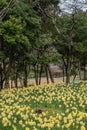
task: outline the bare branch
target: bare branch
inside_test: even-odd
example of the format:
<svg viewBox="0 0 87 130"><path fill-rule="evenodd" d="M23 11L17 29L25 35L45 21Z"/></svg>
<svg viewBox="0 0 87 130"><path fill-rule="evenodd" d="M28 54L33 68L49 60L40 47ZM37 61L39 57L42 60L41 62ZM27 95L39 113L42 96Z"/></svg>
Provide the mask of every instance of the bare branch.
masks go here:
<svg viewBox="0 0 87 130"><path fill-rule="evenodd" d="M16 3L16 0L11 0L7 6L8 7L6 7L0 11L0 20L4 20L3 19L6 15L9 10L10 9L14 7Z"/></svg>

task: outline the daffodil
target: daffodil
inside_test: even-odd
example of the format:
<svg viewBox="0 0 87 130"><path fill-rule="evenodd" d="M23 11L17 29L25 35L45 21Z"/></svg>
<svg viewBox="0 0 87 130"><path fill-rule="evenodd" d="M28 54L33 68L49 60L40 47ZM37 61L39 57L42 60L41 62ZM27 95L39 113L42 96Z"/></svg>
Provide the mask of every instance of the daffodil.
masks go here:
<svg viewBox="0 0 87 130"><path fill-rule="evenodd" d="M85 126L81 126L81 130L86 130Z"/></svg>

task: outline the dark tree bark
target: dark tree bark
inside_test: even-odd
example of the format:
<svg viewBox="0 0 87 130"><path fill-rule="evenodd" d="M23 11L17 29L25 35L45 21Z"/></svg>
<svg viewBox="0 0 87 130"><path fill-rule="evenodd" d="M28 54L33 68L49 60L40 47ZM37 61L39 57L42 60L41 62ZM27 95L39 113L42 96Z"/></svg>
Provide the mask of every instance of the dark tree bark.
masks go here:
<svg viewBox="0 0 87 130"><path fill-rule="evenodd" d="M10 85L12 89L13 85L13 80L11 78L11 85Z"/></svg>
<svg viewBox="0 0 87 130"><path fill-rule="evenodd" d="M70 58L72 58L68 56L67 60L67 64L66 75L66 84L70 83L70 79L71 69L71 62Z"/></svg>
<svg viewBox="0 0 87 130"><path fill-rule="evenodd" d="M73 78L73 83L75 81L76 75L76 73Z"/></svg>
<svg viewBox="0 0 87 130"><path fill-rule="evenodd" d="M18 88L18 72L16 70L15 79L15 87Z"/></svg>
<svg viewBox="0 0 87 130"><path fill-rule="evenodd" d="M65 82L65 77L64 79L65 73L64 74L65 70L64 63L62 68L63 70L63 82Z"/></svg>
<svg viewBox="0 0 87 130"><path fill-rule="evenodd" d="M24 87L27 87L27 80L28 76L27 69L27 64L25 64L24 67Z"/></svg>
<svg viewBox="0 0 87 130"><path fill-rule="evenodd" d="M66 78L66 84L70 83L70 79L71 69L71 58L68 54L67 58L67 62L65 61L64 56L62 56L63 62L65 68Z"/></svg>
<svg viewBox="0 0 87 130"><path fill-rule="evenodd" d="M46 74L47 84L49 84L49 79L48 68L46 64L45 66L45 70Z"/></svg>
<svg viewBox="0 0 87 130"><path fill-rule="evenodd" d="M3 75L3 73L0 67L0 90L4 89L3 88L4 80Z"/></svg>
<svg viewBox="0 0 87 130"><path fill-rule="evenodd" d="M35 64L34 67L35 79L36 85L40 84L38 82L38 66L39 68L38 64Z"/></svg>
<svg viewBox="0 0 87 130"><path fill-rule="evenodd" d="M39 81L39 86L41 83L41 77L43 69L43 65L41 64L40 70Z"/></svg>
<svg viewBox="0 0 87 130"><path fill-rule="evenodd" d="M4 72L5 72L5 65L3 64L5 64L3 59L1 59L0 64L0 90L4 89L3 88L4 83L5 79L5 75L6 76ZM4 38L0 37L0 50L2 50L3 52L4 48L3 43L3 39Z"/></svg>
<svg viewBox="0 0 87 130"><path fill-rule="evenodd" d="M84 71L84 80L86 80L86 61L84 59L84 69L83 67Z"/></svg>
<svg viewBox="0 0 87 130"><path fill-rule="evenodd" d="M54 79L52 73L50 69L50 67L51 66L47 65L48 70L51 82L54 83Z"/></svg>
<svg viewBox="0 0 87 130"><path fill-rule="evenodd" d="M80 81L81 79L81 72L80 61L78 62L78 66L79 76Z"/></svg>
<svg viewBox="0 0 87 130"><path fill-rule="evenodd" d="M10 88L9 79L7 79L9 78L5 79L5 88Z"/></svg>

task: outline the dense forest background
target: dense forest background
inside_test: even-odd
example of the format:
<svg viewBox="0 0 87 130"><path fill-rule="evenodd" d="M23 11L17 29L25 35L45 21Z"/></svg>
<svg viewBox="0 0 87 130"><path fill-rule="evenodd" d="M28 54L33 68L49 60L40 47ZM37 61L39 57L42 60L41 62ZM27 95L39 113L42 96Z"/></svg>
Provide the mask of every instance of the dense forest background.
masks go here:
<svg viewBox="0 0 87 130"><path fill-rule="evenodd" d="M75 0L71 3L68 3L68 8L64 9L65 7L62 2L62 9L61 6L61 1L57 0L0 0L0 89L1 89L9 83L9 81L14 81L15 85L15 87L18 87L18 82L19 78L23 83L23 86L27 87L27 81L30 76L31 78L31 73L33 73L35 80L37 85L41 83L41 78L44 72L47 79L47 83L49 83L49 76L51 80L51 82L54 82L53 76L49 65L50 64L52 63L60 66L63 71L63 77L66 76L66 83L67 85L70 81L70 76L74 74L74 79L78 74L79 78L79 79L83 79L86 80L87 78L87 11L86 13L87 2L85 1L83 2Z"/></svg>

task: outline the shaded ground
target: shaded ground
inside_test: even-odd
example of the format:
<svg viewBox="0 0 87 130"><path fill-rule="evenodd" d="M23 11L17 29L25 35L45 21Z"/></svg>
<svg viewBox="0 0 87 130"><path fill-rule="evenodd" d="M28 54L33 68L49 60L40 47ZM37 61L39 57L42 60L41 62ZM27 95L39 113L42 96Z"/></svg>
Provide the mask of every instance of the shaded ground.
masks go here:
<svg viewBox="0 0 87 130"><path fill-rule="evenodd" d="M31 85L29 86L34 85L35 85L35 79L33 78L29 78L28 81L28 85ZM63 77L59 77L61 78L54 78L54 82L57 83L63 82ZM45 78L44 76L41 80L41 84L47 84L46 76ZM22 87L23 85L23 81L22 80L18 80L18 87ZM10 87L13 86L11 87L15 87L15 85L13 81L11 86L11 80L10 82ZM74 81L74 82L78 82L79 80L78 76ZM73 77L71 77L71 82L73 82ZM64 77L64 82L66 79L66 77ZM49 78L50 84L51 82Z"/></svg>

